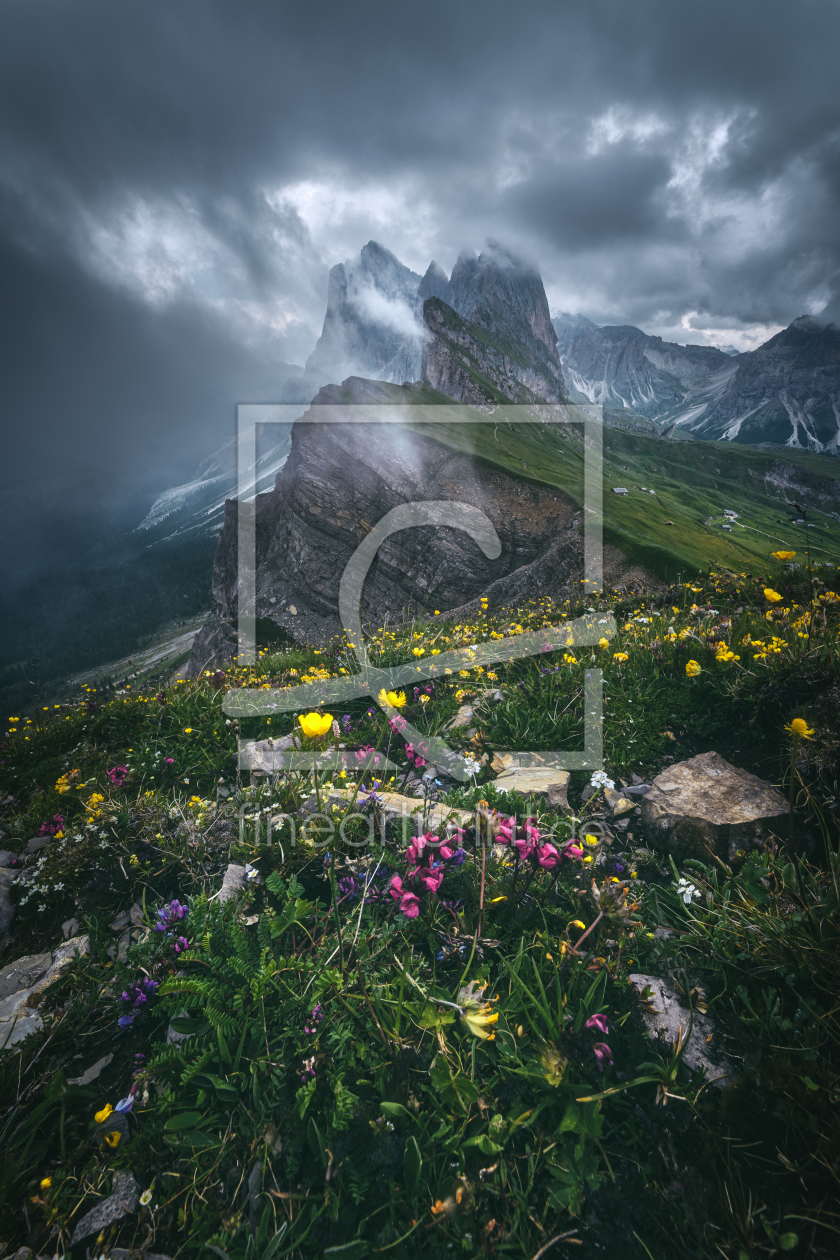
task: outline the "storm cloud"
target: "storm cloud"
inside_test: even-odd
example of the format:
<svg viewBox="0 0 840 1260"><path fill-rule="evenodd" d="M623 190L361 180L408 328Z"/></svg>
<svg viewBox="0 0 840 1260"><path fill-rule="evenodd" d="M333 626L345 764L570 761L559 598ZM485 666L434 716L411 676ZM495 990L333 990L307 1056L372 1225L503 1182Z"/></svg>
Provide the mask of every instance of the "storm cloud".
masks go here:
<svg viewBox="0 0 840 1260"><path fill-rule="evenodd" d="M108 0L7 0L0 14L0 261L4 278L3 380L4 468L0 484L100 466L115 484L130 476L144 485L188 466L231 435L235 403L276 397L288 363L304 363L321 329L329 268L375 238L420 274L434 257L449 271L459 252L495 238L539 263L552 309L579 311L599 323L632 323L673 340L752 348L802 313L836 312L840 287L840 113L836 83L840 9L824 0L674 4L670 0L510 3L474 0L416 5L313 5L195 0L117 4Z"/></svg>

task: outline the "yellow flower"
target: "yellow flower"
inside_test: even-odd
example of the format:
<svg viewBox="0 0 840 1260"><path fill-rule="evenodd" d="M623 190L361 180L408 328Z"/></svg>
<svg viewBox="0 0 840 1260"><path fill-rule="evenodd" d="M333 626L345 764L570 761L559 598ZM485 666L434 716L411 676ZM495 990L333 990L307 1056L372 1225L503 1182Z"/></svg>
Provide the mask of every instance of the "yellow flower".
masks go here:
<svg viewBox="0 0 840 1260"><path fill-rule="evenodd" d="M769 587L764 589L764 593L765 597L769 602L774 603L780 602L784 597L780 594Z"/></svg>
<svg viewBox="0 0 840 1260"><path fill-rule="evenodd" d="M579 928L584 931L586 926L584 922L578 919L571 921L570 926L574 926Z"/></svg>
<svg viewBox="0 0 840 1260"><path fill-rule="evenodd" d="M609 640L603 637L598 641L598 646L603 649L608 648L609 644Z"/></svg>
<svg viewBox="0 0 840 1260"><path fill-rule="evenodd" d="M40 1182L40 1187L42 1190L46 1190L50 1188L52 1184L52 1176L48 1176L43 1178Z"/></svg>
<svg viewBox="0 0 840 1260"><path fill-rule="evenodd" d="M465 1010L462 1016L473 1035L483 1040L494 1039L495 1033L487 1030L498 1021L499 1015L497 1011L492 1011L489 1005L485 1003L476 1010Z"/></svg>
<svg viewBox="0 0 840 1260"><path fill-rule="evenodd" d="M191 733L193 728L189 727L185 728L184 729L185 733Z"/></svg>
<svg viewBox="0 0 840 1260"><path fill-rule="evenodd" d="M592 835L588 835L584 837L584 843L590 846L597 846L598 842L599 842L597 837Z"/></svg>
<svg viewBox="0 0 840 1260"><path fill-rule="evenodd" d="M772 553L773 558L779 561L784 562L792 560L797 555L795 551L780 550Z"/></svg>
<svg viewBox="0 0 840 1260"><path fill-rule="evenodd" d="M689 660L685 666L687 677L696 677L702 670L702 668L698 662L694 660Z"/></svg>
<svg viewBox="0 0 840 1260"><path fill-rule="evenodd" d="M404 707L406 703L406 696L404 692L387 691L383 688L380 692L378 698L380 704L383 705L387 704L393 707L398 708Z"/></svg>
<svg viewBox="0 0 840 1260"><path fill-rule="evenodd" d="M98 1111L94 1116L94 1119L97 1124L103 1123L112 1113L114 1109L110 1103L106 1103L102 1110Z"/></svg>
<svg viewBox="0 0 840 1260"><path fill-rule="evenodd" d="M418 647L412 648L413 654L417 657L422 657L425 653L425 649Z"/></svg>
<svg viewBox="0 0 840 1260"><path fill-rule="evenodd" d="M628 653L617 652L612 655L614 660L620 663L626 662L629 658Z"/></svg>
<svg viewBox="0 0 840 1260"><path fill-rule="evenodd" d="M113 1130L103 1135L103 1141L112 1149L116 1149L120 1142L122 1135L119 1130Z"/></svg>
<svg viewBox="0 0 840 1260"><path fill-rule="evenodd" d="M328 733L332 726L333 718L332 714L319 714L314 711L305 715L300 715L298 720L303 732L307 737L314 738L322 737Z"/></svg>
<svg viewBox="0 0 840 1260"><path fill-rule="evenodd" d="M594 861L591 853L583 858L583 864L590 864Z"/></svg>
<svg viewBox="0 0 840 1260"><path fill-rule="evenodd" d="M563 661L567 664L577 664L576 658L572 654L568 653L564 653Z"/></svg>
<svg viewBox="0 0 840 1260"><path fill-rule="evenodd" d="M806 721L801 718L794 718L786 729L797 738L810 738L814 735L814 730L808 727Z"/></svg>

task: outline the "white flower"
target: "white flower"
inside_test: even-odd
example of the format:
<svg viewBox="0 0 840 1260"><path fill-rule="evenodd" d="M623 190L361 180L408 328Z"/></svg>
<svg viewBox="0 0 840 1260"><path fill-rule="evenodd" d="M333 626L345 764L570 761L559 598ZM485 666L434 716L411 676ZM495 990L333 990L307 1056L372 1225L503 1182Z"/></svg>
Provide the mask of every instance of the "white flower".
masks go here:
<svg viewBox="0 0 840 1260"><path fill-rule="evenodd" d="M701 894L694 884L681 877L678 882L677 887L677 891L686 905L690 904L693 897L699 897Z"/></svg>
<svg viewBox="0 0 840 1260"><path fill-rule="evenodd" d="M604 771L595 771L591 777L590 783L593 788L598 789L603 787L613 789L615 785L613 781L608 777Z"/></svg>
<svg viewBox="0 0 840 1260"><path fill-rule="evenodd" d="M153 1196L152 1188L149 1188L141 1194L140 1199L140 1205L146 1206L150 1203Z"/></svg>
<svg viewBox="0 0 840 1260"><path fill-rule="evenodd" d="M464 759L465 769L468 775L475 775L480 769L480 763L469 755L466 755Z"/></svg>

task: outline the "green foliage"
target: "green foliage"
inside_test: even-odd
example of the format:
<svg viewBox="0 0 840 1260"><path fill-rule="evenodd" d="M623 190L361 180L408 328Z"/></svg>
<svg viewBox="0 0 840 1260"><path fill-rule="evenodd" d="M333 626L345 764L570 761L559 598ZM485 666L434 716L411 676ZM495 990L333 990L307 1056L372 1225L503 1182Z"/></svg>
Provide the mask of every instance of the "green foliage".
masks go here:
<svg viewBox="0 0 840 1260"><path fill-rule="evenodd" d="M313 784L300 777L242 784L234 763L237 728L221 712L223 689L212 678L92 705L89 695L34 718L4 744L9 797L3 843L18 849L58 812L66 823L27 885L16 885L15 956L52 947L59 915L76 913L91 949L41 1000L44 1029L0 1057L4 1101L0 1182L11 1242L46 1253L53 1236L109 1190L113 1168L131 1169L150 1202L110 1231L102 1248L137 1246L151 1226L160 1251L243 1260L322 1255L532 1254L568 1229L619 1256L713 1255L795 1250L806 1233L830 1241L838 1089L836 977L839 869L829 781L832 732L815 707L838 676L833 604L805 631L805 598L791 570L790 611L767 623L760 575L720 574L652 599L598 601L616 613L620 633L609 645L440 678L424 696L407 687L406 715L423 730L441 730L464 701L472 705L474 728L447 737L473 754L579 746L583 671L595 661L605 671L605 766L618 782L713 746L739 764L795 783L802 844L781 836L728 862L676 864L644 849L635 813L624 832L606 818L602 794L581 799L589 774L573 776L569 814L497 789L486 763L471 785L446 792L448 805L531 817L561 845L606 823L614 844L597 847L601 883L619 859L638 899L637 925L602 919L579 864L534 870L468 838L464 863L448 868L442 896L424 899L415 921L397 914L388 881L404 869L404 843L366 806L351 837L374 834L370 847L334 845L335 880L299 827ZM714 1017L720 1046L743 1070L722 1093L686 1065L684 1049L650 1043L629 973L674 975L693 1011ZM370 646L377 664L403 664L421 651L479 643L579 614L581 605L545 602L461 627L439 619L382 634ZM341 645L328 652L275 650L223 685L288 685L307 670L353 667ZM402 766L402 788L411 768L400 740L368 703L348 704L347 747L376 746ZM112 1150L93 1116L130 1093L136 1101ZM216 896L228 861L247 862L255 878L223 905ZM122 1032L123 993L146 978L158 986ZM785 723L803 714L815 729L795 767ZM170 933L153 931L159 910L175 898L190 908ZM133 933L117 955L113 916L134 904ZM347 806L336 778L317 787L338 822ZM89 1085L69 1084L107 1053L114 1058ZM725 630L691 607L736 610ZM291 721L253 721L255 734L281 734ZM710 643L721 639L740 659L722 663ZM679 878L691 879L699 893L685 902ZM754 644L772 634L781 646L767 653ZM689 655L703 666L696 679L685 674ZM125 765L125 782L113 784L108 769ZM676 1196L675 1177L697 1192Z"/></svg>

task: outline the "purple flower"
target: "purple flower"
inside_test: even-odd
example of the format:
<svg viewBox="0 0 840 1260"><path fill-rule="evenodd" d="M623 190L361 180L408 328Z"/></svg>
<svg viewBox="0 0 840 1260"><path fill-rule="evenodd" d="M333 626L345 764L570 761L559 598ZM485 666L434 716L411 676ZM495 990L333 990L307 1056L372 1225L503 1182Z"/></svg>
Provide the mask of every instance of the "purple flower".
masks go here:
<svg viewBox="0 0 840 1260"><path fill-rule="evenodd" d="M119 1028L124 1030L131 1026L134 1020L134 1015L127 1014L120 1017L117 1022Z"/></svg>
<svg viewBox="0 0 840 1260"><path fill-rule="evenodd" d="M189 950L189 944L186 938L181 936L174 941L173 946L176 954Z"/></svg>
<svg viewBox="0 0 840 1260"><path fill-rule="evenodd" d="M106 771L107 776L114 785L121 787L128 774L127 766L123 765L121 766L115 766Z"/></svg>
<svg viewBox="0 0 840 1260"><path fill-rule="evenodd" d="M603 1071L607 1062L612 1065L613 1061L612 1054L609 1046L604 1043L596 1043L593 1047L593 1052L595 1056L598 1070Z"/></svg>
<svg viewBox="0 0 840 1260"><path fill-rule="evenodd" d="M318 1026L322 1021L324 1017L322 1006L318 1002L308 1018L314 1026L307 1024L304 1027L304 1032L308 1035L315 1035L318 1030Z"/></svg>
<svg viewBox="0 0 840 1260"><path fill-rule="evenodd" d="M189 913L188 907L184 906L177 900L172 900L168 906L161 907L157 912L159 922L155 926L154 930L158 932L168 932Z"/></svg>
<svg viewBox="0 0 840 1260"><path fill-rule="evenodd" d="M600 1033L605 1036L609 1034L609 1028L607 1018L604 1014L599 1013L590 1017L585 1024L585 1029L595 1029Z"/></svg>
<svg viewBox="0 0 840 1260"><path fill-rule="evenodd" d="M134 1091L137 1086L133 1086L129 1094L126 1098L120 1100L115 1106L114 1110L123 1114L131 1113L134 1101Z"/></svg>
<svg viewBox="0 0 840 1260"><path fill-rule="evenodd" d="M122 994L122 1000L136 1010L146 1005L150 999L154 997L156 991L159 986L158 982L145 976L142 980L132 982ZM130 1023L134 1015L122 1018L128 1018ZM121 1022L120 1026L125 1026Z"/></svg>

